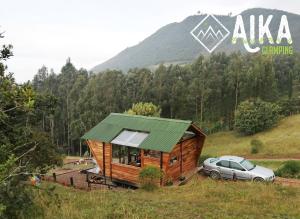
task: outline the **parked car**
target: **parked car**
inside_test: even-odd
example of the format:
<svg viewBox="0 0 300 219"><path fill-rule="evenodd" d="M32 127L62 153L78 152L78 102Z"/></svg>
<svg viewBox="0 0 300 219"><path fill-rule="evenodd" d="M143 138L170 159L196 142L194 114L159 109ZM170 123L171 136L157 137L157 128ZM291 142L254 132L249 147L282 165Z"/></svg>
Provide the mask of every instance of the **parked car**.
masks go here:
<svg viewBox="0 0 300 219"><path fill-rule="evenodd" d="M260 166L256 165L252 163L248 160L244 158L235 156L223 156L216 158L209 158L204 161L203 165L203 169L205 173L209 175L213 179L221 179L219 178L232 179L248 180L259 181L275 181L275 176L273 170Z"/></svg>

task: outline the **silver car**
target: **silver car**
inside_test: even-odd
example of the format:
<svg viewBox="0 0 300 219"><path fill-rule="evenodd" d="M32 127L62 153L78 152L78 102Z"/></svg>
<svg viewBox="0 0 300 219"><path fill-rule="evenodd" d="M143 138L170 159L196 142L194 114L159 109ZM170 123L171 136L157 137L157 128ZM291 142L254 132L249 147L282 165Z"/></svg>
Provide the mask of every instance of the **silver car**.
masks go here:
<svg viewBox="0 0 300 219"><path fill-rule="evenodd" d="M212 179L218 179L222 178L229 179L239 179L243 180L264 181L275 181L275 176L273 170L252 164L252 163L244 158L235 156L222 156L218 158L209 158L204 161L203 165L203 169L205 173L209 174Z"/></svg>

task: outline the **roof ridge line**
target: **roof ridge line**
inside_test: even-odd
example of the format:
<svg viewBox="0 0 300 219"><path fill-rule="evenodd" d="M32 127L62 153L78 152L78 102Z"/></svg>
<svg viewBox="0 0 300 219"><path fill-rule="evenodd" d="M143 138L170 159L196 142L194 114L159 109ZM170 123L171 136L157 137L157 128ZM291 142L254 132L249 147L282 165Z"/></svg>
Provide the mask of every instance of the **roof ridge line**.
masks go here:
<svg viewBox="0 0 300 219"><path fill-rule="evenodd" d="M110 113L110 115L117 115L129 117L136 117L150 119L155 120L168 121L182 123L192 123L192 121L190 120L185 120L175 119L167 118L155 117L147 116L137 115L133 115L121 113Z"/></svg>

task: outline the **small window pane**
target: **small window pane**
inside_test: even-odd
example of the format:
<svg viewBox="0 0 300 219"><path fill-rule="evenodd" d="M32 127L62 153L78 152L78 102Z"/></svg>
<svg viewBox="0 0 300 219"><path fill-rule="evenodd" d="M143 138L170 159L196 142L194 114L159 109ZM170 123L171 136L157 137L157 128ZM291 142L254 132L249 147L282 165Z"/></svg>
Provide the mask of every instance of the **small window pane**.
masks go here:
<svg viewBox="0 0 300 219"><path fill-rule="evenodd" d="M169 165L171 166L175 164L178 160L178 157L176 156L172 156L170 160L169 161Z"/></svg>
<svg viewBox="0 0 300 219"><path fill-rule="evenodd" d="M119 134L115 139L115 140L122 141L127 141L127 139L129 139L133 134L134 133L129 131L125 130Z"/></svg>
<svg viewBox="0 0 300 219"><path fill-rule="evenodd" d="M112 147L112 161L113 163L117 163L135 166L138 167L142 166L141 165L141 150L137 148L132 147L128 147L120 145L113 144Z"/></svg>
<svg viewBox="0 0 300 219"><path fill-rule="evenodd" d="M144 140L148 135L149 134L141 132L124 130L116 137L110 142L113 144L123 145L125 146L138 147Z"/></svg>
<svg viewBox="0 0 300 219"><path fill-rule="evenodd" d="M143 142L143 141L148 135L149 134L139 132L137 133L128 141L133 144L138 144L138 145Z"/></svg>

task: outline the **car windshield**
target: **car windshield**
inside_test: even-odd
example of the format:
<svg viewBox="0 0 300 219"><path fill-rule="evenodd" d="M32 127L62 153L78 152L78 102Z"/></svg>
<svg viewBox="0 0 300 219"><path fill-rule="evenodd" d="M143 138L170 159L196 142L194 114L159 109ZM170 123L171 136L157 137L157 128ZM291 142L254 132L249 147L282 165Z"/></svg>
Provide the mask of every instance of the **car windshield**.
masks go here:
<svg viewBox="0 0 300 219"><path fill-rule="evenodd" d="M253 164L249 161L245 159L239 163L241 164L241 165L249 171L250 170L254 169L256 165Z"/></svg>

